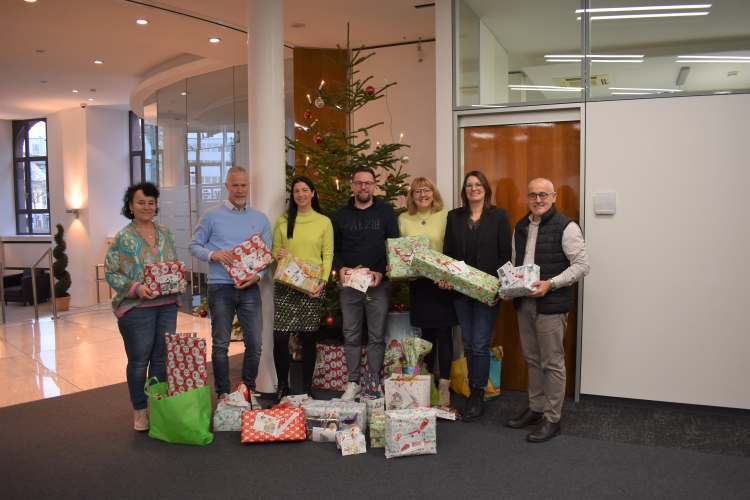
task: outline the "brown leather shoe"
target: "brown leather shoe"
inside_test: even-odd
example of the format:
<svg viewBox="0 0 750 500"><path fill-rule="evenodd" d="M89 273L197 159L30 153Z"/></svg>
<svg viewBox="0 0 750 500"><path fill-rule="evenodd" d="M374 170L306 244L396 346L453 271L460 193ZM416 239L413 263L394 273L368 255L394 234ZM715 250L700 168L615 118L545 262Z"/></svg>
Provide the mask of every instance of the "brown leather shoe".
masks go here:
<svg viewBox="0 0 750 500"><path fill-rule="evenodd" d="M506 422L509 427L516 428L524 428L530 425L535 424L541 420L543 416L543 413L535 412L527 407L523 412L510 419Z"/></svg>
<svg viewBox="0 0 750 500"><path fill-rule="evenodd" d="M552 423L545 418L544 417L537 427L532 432L527 435L526 440L537 443L546 442L561 433L561 427L560 423Z"/></svg>

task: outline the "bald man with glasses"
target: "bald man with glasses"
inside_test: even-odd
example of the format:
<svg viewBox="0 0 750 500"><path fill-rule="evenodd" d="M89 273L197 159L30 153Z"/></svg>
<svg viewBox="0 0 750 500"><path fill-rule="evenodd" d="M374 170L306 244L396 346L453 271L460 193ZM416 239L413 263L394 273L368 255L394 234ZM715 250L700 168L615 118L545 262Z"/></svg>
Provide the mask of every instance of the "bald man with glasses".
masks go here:
<svg viewBox="0 0 750 500"><path fill-rule="evenodd" d="M524 356L528 364L529 376L529 405L525 410L506 422L511 428L522 428L536 424L535 429L525 437L532 442L546 442L561 432L560 416L565 393L566 375L563 342L567 326L568 315L573 303L572 285L589 273L589 266L581 229L575 221L559 213L555 205L557 194L551 181L544 178L536 178L528 184L526 196L530 212L516 224L512 242L512 262L514 266L537 264L540 268L540 280L532 284L537 290L513 301L517 311L520 336ZM501 296L502 300L512 300L507 297Z"/></svg>

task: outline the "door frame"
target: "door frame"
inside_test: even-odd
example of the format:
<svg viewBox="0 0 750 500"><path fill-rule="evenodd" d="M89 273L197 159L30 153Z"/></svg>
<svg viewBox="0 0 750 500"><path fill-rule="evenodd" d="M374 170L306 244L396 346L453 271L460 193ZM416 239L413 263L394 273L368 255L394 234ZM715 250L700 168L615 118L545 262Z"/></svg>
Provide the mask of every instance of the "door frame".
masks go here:
<svg viewBox="0 0 750 500"><path fill-rule="evenodd" d="M579 223L585 239L585 205L586 197L585 184L586 162L586 120L586 103L571 103L567 104L543 105L529 107L516 107L488 106L473 110L453 111L453 207L461 206L460 191L463 179L463 150L462 129L480 126L511 125L551 122L580 121L581 131L580 137L579 210ZM580 401L582 337L585 278L578 283L577 323L576 327L575 388L574 399L576 403Z"/></svg>

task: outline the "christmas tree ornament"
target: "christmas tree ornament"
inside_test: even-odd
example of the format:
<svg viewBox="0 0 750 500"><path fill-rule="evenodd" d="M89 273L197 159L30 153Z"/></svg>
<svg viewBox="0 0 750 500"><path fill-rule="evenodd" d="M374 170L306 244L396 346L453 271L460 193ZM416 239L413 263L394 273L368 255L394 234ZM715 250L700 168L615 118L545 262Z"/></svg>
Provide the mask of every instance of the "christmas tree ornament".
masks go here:
<svg viewBox="0 0 750 500"><path fill-rule="evenodd" d="M322 98L323 97L317 97L314 103L317 108L321 108L324 106L324 102Z"/></svg>
<svg viewBox="0 0 750 500"><path fill-rule="evenodd" d="M402 303L396 303L394 304L394 308L398 313L402 312L404 308L404 304Z"/></svg>
<svg viewBox="0 0 750 500"><path fill-rule="evenodd" d="M366 95L371 96L375 93L375 88L371 86L367 86L365 90Z"/></svg>
<svg viewBox="0 0 750 500"><path fill-rule="evenodd" d="M312 118L312 113L308 110L307 109L304 113L304 118L308 120Z"/></svg>
<svg viewBox="0 0 750 500"><path fill-rule="evenodd" d="M199 317L204 318L206 318L208 315L208 311L204 309L200 309L198 313Z"/></svg>
<svg viewBox="0 0 750 500"><path fill-rule="evenodd" d="M323 139L323 138L320 134L316 134L313 139L314 142L319 145L320 144L322 143Z"/></svg>
<svg viewBox="0 0 750 500"><path fill-rule="evenodd" d="M335 149L331 149L330 152L333 155L337 155L338 153L339 152Z"/></svg>
<svg viewBox="0 0 750 500"><path fill-rule="evenodd" d="M332 326L334 324L335 320L333 316L328 316L326 319L326 323L328 326Z"/></svg>
<svg viewBox="0 0 750 500"><path fill-rule="evenodd" d="M405 164L409 163L410 159L410 157L406 154L402 154L400 158L400 161L404 164Z"/></svg>
<svg viewBox="0 0 750 500"><path fill-rule="evenodd" d="M364 143L364 145L366 148L370 148L371 144L371 143L370 139L366 139Z"/></svg>
<svg viewBox="0 0 750 500"><path fill-rule="evenodd" d="M395 180L395 176L394 178L393 174L389 174L387 177L387 180L391 182L393 182Z"/></svg>

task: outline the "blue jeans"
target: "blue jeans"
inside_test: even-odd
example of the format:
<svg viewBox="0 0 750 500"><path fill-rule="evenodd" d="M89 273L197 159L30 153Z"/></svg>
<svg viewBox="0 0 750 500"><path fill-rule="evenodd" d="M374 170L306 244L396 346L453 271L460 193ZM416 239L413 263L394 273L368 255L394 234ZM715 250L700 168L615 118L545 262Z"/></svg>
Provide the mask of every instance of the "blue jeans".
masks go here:
<svg viewBox="0 0 750 500"><path fill-rule="evenodd" d="M500 305L499 303L492 307L462 294L460 298L454 300L454 305L461 330L461 334L469 370L469 382L473 387L486 388L489 376L490 356L489 350L491 339L494 333L494 328Z"/></svg>
<svg viewBox="0 0 750 500"><path fill-rule="evenodd" d="M126 375L130 398L134 410L142 410L148 408L148 399L144 392L144 386L146 382L148 369L148 378L156 376L159 382L166 381L166 348L165 333L175 333L178 307L176 303L159 306L135 308L131 309L118 319L118 327L123 339L128 361L126 371Z"/></svg>
<svg viewBox="0 0 750 500"><path fill-rule="evenodd" d="M211 318L212 336L212 358L215 390L218 395L231 392L230 388L228 351L233 320L236 313L243 331L245 350L242 371L242 380L248 388L255 390L261 351L263 320L262 303L258 283L244 289L236 289L233 284L209 284L207 296Z"/></svg>

